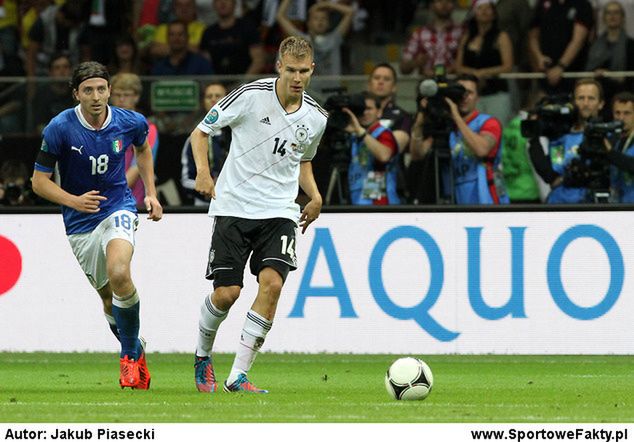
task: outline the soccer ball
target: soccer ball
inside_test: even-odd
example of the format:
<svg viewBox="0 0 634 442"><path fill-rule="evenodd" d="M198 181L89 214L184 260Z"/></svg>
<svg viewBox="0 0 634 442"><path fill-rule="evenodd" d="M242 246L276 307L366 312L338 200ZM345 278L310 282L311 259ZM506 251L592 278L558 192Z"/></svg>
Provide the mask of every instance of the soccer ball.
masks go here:
<svg viewBox="0 0 634 442"><path fill-rule="evenodd" d="M397 400L422 400L426 398L432 390L433 382L433 375L431 370L427 364L419 359L411 357L407 357L398 359L392 363L387 372L385 378L385 385L390 396Z"/></svg>

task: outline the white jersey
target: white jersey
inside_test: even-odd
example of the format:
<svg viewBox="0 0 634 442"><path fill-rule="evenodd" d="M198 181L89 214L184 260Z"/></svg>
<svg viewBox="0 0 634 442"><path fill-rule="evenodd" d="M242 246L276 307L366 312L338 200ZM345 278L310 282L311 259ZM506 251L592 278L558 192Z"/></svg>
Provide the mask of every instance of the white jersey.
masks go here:
<svg viewBox="0 0 634 442"><path fill-rule="evenodd" d="M277 78L269 78L248 83L238 88L216 103L197 128L207 134L213 134L228 125L232 130L232 138L228 156L216 183L216 198L210 202L209 216L231 216L250 219L285 218L299 222L299 207L295 202L298 193L300 161L312 161L326 126L327 114L308 94L304 93L300 109L288 114L282 106L275 91Z"/></svg>

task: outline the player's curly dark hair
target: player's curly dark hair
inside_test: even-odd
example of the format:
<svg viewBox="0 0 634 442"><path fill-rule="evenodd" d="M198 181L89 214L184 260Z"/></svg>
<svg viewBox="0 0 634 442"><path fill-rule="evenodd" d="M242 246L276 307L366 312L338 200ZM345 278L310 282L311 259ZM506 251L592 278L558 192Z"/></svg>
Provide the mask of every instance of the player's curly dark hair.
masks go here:
<svg viewBox="0 0 634 442"><path fill-rule="evenodd" d="M83 62L78 65L73 72L70 85L73 90L77 90L82 82L91 78L104 78L110 85L110 75L106 67L98 62L90 61L86 62Z"/></svg>

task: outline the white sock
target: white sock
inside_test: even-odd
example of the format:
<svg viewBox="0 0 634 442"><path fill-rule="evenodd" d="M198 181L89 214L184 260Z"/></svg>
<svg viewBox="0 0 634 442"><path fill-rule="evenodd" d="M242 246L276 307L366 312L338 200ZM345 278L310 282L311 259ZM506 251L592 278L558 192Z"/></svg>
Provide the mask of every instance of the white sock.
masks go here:
<svg viewBox="0 0 634 442"><path fill-rule="evenodd" d="M115 318L111 315L106 313L104 313L104 315L109 325L113 325L116 326L116 322Z"/></svg>
<svg viewBox="0 0 634 442"><path fill-rule="evenodd" d="M199 328L198 343L196 351L196 356L211 356L211 352L217 331L220 325L227 315L227 311L223 311L212 304L211 296L206 296L204 301L201 306L199 322Z"/></svg>
<svg viewBox="0 0 634 442"><path fill-rule="evenodd" d="M233 383L241 373L246 374L251 367L263 343L268 332L272 326L272 322L268 320L251 309L247 315L241 335L240 344L238 348L230 374L227 380L227 384Z"/></svg>

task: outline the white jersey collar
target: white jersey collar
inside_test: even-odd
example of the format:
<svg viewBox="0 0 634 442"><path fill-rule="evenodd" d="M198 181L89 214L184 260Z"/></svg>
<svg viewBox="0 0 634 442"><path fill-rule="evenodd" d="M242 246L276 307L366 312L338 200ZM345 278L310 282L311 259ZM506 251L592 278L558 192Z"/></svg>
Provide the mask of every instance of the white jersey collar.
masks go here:
<svg viewBox="0 0 634 442"><path fill-rule="evenodd" d="M100 129L96 129L90 125L84 117L82 113L80 107L79 103L74 109L76 115L79 121L83 127L89 130L96 131L105 129L110 123L112 119L112 112L111 107L107 104L107 115L105 120Z"/></svg>
<svg viewBox="0 0 634 442"><path fill-rule="evenodd" d="M273 92L280 109L282 110L285 115L294 115L298 113L302 108L304 103L304 99L305 91L302 92L301 100L300 105L297 110L294 111L289 113L286 110L282 104L280 98L277 93L277 83L279 79L279 77L275 78Z"/></svg>

